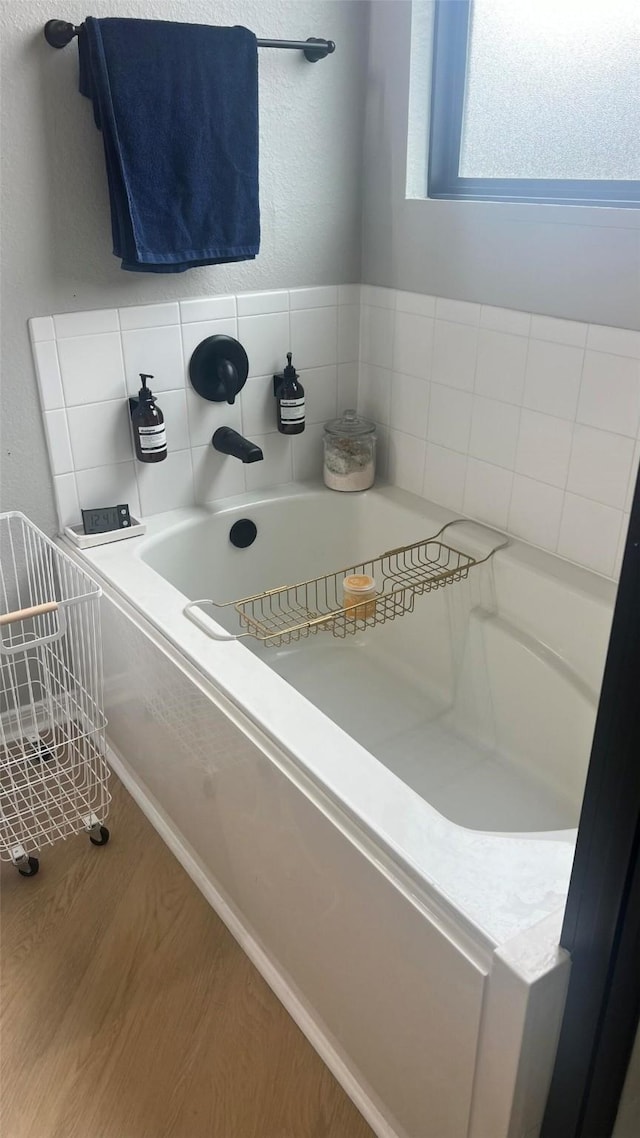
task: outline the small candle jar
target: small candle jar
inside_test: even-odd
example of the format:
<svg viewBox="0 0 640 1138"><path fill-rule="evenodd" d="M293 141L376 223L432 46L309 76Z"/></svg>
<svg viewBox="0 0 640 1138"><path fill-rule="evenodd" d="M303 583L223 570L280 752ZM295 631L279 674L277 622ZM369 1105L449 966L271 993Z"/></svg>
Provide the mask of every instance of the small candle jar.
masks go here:
<svg viewBox="0 0 640 1138"><path fill-rule="evenodd" d="M343 583L343 608L348 609L359 605L353 615L355 619L368 619L375 616L376 610L376 598L377 592L375 580L372 576L365 574L352 574L345 577Z"/></svg>

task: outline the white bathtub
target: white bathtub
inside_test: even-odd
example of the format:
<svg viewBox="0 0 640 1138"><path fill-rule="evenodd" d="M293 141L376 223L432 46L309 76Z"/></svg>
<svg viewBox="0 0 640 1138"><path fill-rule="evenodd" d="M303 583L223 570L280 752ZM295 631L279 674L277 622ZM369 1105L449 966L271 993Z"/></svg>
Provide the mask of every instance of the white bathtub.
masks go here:
<svg viewBox="0 0 640 1138"><path fill-rule="evenodd" d="M106 668L111 739L128 764L125 774L198 880L380 1134L430 1138L499 1138L535 1134L543 1105L567 976L567 961L557 945L613 603L612 583L516 542L461 581L417 599L414 613L341 641L323 633L278 650L252 640L216 641L184 617L185 600L205 596L221 602L351 564L435 532L452 514L392 488L341 496L322 489L290 487L148 519L148 536L83 553L106 585ZM495 536L470 523L449 530L449 542L476 556L490 550ZM231 546L228 529L242 516L255 521L259 536L247 550ZM214 633L241 631L228 608L209 623Z"/></svg>

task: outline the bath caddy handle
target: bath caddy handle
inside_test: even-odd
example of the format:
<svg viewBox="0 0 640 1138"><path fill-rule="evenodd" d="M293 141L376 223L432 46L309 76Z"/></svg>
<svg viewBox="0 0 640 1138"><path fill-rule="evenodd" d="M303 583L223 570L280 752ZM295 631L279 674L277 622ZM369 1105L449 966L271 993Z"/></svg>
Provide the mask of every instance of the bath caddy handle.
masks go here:
<svg viewBox="0 0 640 1138"><path fill-rule="evenodd" d="M511 542L501 531L489 530L503 539L483 557L475 558L440 540L445 530L456 524L481 524L462 518L447 523L433 536L416 543L388 551L372 559L311 580L283 586L237 600L221 603L208 599L193 600L184 607L184 614L215 640L226 642L251 636L264 643L274 646L282 646L323 630L342 638L368 627L373 627L413 611L416 596L467 578L470 569L483 563ZM365 574L374 577L378 589L376 596L345 608L342 592L342 580L348 574ZM242 631L236 634L216 630L202 608L222 609L235 608Z"/></svg>
<svg viewBox="0 0 640 1138"><path fill-rule="evenodd" d="M55 611L59 608L57 600L50 602L46 602L11 612L0 614L0 626L9 625L16 622L20 622Z"/></svg>

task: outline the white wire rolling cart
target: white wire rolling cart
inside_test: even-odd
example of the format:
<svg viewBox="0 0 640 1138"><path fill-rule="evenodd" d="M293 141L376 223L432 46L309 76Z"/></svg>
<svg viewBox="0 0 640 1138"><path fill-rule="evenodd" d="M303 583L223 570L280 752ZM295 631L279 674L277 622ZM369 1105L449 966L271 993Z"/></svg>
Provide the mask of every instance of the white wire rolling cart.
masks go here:
<svg viewBox="0 0 640 1138"><path fill-rule="evenodd" d="M41 847L85 830L94 845L105 845L110 833L104 824L110 800L107 784L109 772L105 756L105 730L99 600L102 591L90 576L18 511L0 515L0 860L11 861L23 876L33 876L39 869L37 854Z"/></svg>

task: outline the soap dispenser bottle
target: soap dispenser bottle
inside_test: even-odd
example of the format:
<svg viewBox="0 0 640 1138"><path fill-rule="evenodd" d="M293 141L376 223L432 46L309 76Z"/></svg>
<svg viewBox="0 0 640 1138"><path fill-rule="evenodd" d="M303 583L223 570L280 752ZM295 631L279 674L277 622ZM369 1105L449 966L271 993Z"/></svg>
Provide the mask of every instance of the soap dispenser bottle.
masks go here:
<svg viewBox="0 0 640 1138"><path fill-rule="evenodd" d="M277 420L279 432L290 435L302 433L305 428L305 396L304 389L299 380L299 376L292 364L292 352L287 352L287 365L282 373L274 375L274 392L277 402Z"/></svg>
<svg viewBox="0 0 640 1138"><path fill-rule="evenodd" d="M164 416L146 382L152 375L140 373L141 385L137 399L130 399L131 419L136 455L139 461L147 463L157 463L167 458L167 446Z"/></svg>

